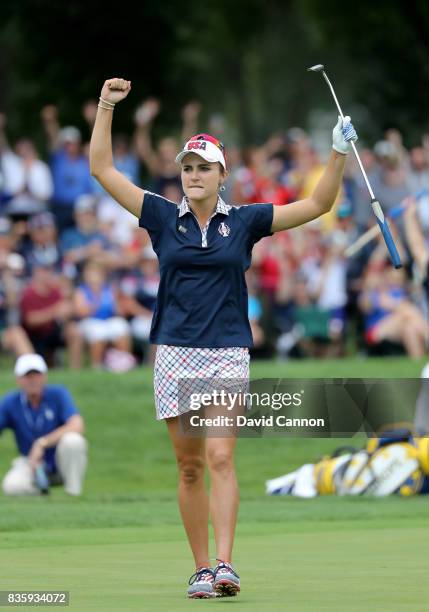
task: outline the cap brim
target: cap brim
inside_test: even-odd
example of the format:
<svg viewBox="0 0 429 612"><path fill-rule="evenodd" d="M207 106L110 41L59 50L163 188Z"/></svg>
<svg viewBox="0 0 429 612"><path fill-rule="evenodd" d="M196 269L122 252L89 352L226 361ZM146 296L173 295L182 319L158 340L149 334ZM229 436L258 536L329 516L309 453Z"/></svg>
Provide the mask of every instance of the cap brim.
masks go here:
<svg viewBox="0 0 429 612"><path fill-rule="evenodd" d="M31 372L37 372L42 374L46 373L48 369L46 364L42 357L39 358L28 355L24 355L19 357L15 365L14 372L17 377L21 377L26 375Z"/></svg>
<svg viewBox="0 0 429 612"><path fill-rule="evenodd" d="M40 368L32 366L31 367L24 369L23 370L19 369L15 371L15 375L19 378L28 374L32 372L41 373L39 374L44 374L48 371L45 369Z"/></svg>
<svg viewBox="0 0 429 612"><path fill-rule="evenodd" d="M181 163L184 158L188 155L190 154L194 154L211 163L219 162L223 167L223 165L222 161L207 154L199 151L182 151L177 155L176 160L177 163Z"/></svg>

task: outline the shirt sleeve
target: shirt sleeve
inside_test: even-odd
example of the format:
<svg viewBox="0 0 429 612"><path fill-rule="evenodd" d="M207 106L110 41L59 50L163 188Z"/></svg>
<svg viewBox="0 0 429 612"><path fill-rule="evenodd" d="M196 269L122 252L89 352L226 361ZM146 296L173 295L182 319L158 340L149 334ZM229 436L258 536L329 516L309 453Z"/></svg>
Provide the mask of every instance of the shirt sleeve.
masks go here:
<svg viewBox="0 0 429 612"><path fill-rule="evenodd" d="M72 228L64 232L60 239L60 244L61 248L64 253L79 246L79 239Z"/></svg>
<svg viewBox="0 0 429 612"><path fill-rule="evenodd" d="M74 402L70 393L66 388L60 387L58 391L60 395L60 418L64 424L74 415L80 414Z"/></svg>
<svg viewBox="0 0 429 612"><path fill-rule="evenodd" d="M2 430L7 428L10 426L9 419L8 403L6 398L2 400L0 400L0 432L1 434Z"/></svg>
<svg viewBox="0 0 429 612"><path fill-rule="evenodd" d="M139 226L147 229L151 236L159 234L165 226L169 219L176 216L177 206L172 202L163 197L153 193L146 191L144 193L144 200L142 208L142 212L139 221Z"/></svg>
<svg viewBox="0 0 429 612"><path fill-rule="evenodd" d="M254 244L264 237L272 235L271 228L273 220L273 204L253 204L242 207L244 220L248 228L252 244Z"/></svg>

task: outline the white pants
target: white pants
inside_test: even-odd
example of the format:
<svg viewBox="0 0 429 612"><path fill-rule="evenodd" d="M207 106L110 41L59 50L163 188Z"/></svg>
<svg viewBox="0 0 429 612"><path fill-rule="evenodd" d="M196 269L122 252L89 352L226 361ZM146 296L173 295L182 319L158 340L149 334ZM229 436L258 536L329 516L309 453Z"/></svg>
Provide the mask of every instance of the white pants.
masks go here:
<svg viewBox="0 0 429 612"><path fill-rule="evenodd" d="M149 339L151 327L152 317L135 316L132 320L130 324L131 328L131 332L133 336L138 340L144 341Z"/></svg>
<svg viewBox="0 0 429 612"><path fill-rule="evenodd" d="M61 438L57 446L55 457L59 472L64 482L64 488L67 493L71 495L80 495L82 491L84 478L87 464L87 442L81 434L74 432L67 432ZM2 483L3 492L7 495L36 495L40 492L35 483L34 475L29 463L27 457L21 456L13 460L12 467L6 474Z"/></svg>
<svg viewBox="0 0 429 612"><path fill-rule="evenodd" d="M105 320L100 320L93 318L88 318L84 319L77 324L81 333L86 342L90 344L97 342L107 342L114 341L130 334L130 328L128 323L123 317L112 317Z"/></svg>

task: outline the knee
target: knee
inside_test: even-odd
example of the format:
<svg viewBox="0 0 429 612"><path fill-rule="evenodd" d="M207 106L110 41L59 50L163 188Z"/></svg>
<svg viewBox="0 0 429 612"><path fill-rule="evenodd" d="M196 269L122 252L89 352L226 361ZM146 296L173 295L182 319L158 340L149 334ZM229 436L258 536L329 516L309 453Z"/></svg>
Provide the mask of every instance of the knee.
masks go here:
<svg viewBox="0 0 429 612"><path fill-rule="evenodd" d="M210 471L220 474L226 474L231 472L234 468L233 456L231 454L223 452L213 452L208 454L208 463Z"/></svg>
<svg viewBox="0 0 429 612"><path fill-rule="evenodd" d="M204 474L204 460L200 457L185 457L178 460L178 465L180 478L181 482L187 486L191 486L199 482L203 478Z"/></svg>
<svg viewBox="0 0 429 612"><path fill-rule="evenodd" d="M76 322L68 322L65 326L64 330L65 338L67 343L83 343L83 336L81 330Z"/></svg>
<svg viewBox="0 0 429 612"><path fill-rule="evenodd" d="M61 449L74 452L79 451L86 451L87 447L87 442L83 436L79 433L75 432L65 432L59 441L58 445Z"/></svg>

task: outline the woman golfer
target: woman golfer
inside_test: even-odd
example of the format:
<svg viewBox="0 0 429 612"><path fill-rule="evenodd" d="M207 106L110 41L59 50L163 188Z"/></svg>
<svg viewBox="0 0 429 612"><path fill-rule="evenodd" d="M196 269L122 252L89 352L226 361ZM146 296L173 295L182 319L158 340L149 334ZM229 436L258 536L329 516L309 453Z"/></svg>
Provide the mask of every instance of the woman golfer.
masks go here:
<svg viewBox="0 0 429 612"><path fill-rule="evenodd" d="M240 589L240 580L231 563L238 504L238 490L233 459L236 436L199 438L183 436L179 424L178 388L180 379L206 379L223 378L247 379L249 375L249 351L252 341L247 312L247 292L244 275L250 264L252 246L264 236L301 225L329 211L337 195L342 179L349 142L358 138L348 118L343 126L341 118L333 131L333 149L325 170L311 197L289 205L276 207L269 203L235 207L225 204L218 195L228 175L223 144L205 133L190 138L176 159L181 165L181 178L185 196L179 205L137 187L113 166L111 136L112 113L115 104L124 99L131 89L131 81L113 77L104 83L90 146L91 173L119 204L139 218L139 225L148 231L159 260L161 278L151 333L151 342L158 344L154 372L155 401L158 419L165 419L176 456L179 473L178 504L195 561L196 571L189 581L188 597L207 598L219 595L236 595ZM212 567L209 559L208 542L209 513L213 525L216 544L216 565ZM206 463L211 477L210 498L205 491L204 474Z"/></svg>

